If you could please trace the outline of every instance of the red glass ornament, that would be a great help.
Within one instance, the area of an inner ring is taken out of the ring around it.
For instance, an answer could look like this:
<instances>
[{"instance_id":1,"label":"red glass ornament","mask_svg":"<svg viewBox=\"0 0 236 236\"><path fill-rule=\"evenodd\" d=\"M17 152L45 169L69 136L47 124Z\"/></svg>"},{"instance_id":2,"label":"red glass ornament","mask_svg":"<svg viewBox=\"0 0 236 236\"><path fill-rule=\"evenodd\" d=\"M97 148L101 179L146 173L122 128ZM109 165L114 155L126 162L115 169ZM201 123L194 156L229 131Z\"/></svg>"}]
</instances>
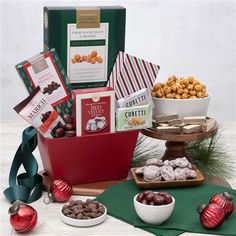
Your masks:
<instances>
[{"instance_id":1,"label":"red glass ornament","mask_svg":"<svg viewBox=\"0 0 236 236\"><path fill-rule=\"evenodd\" d=\"M37 214L36 210L32 207L26 204L19 203L15 203L12 207L9 208L10 220L10 222L13 228L19 233L24 233L29 232L32 230L33 230L37 223Z\"/></svg>"},{"instance_id":2,"label":"red glass ornament","mask_svg":"<svg viewBox=\"0 0 236 236\"><path fill-rule=\"evenodd\" d=\"M205 204L197 208L200 215L200 221L202 225L206 228L208 228L212 229L220 226L223 222L225 218L225 214L223 209L220 205L212 203L212 204L205 205Z\"/></svg>"},{"instance_id":3,"label":"red glass ornament","mask_svg":"<svg viewBox=\"0 0 236 236\"><path fill-rule=\"evenodd\" d=\"M210 203L214 203L219 205L222 206L225 212L225 216L229 216L234 210L234 202L233 204L234 193L225 192L221 194L216 194L212 196L209 202Z\"/></svg>"},{"instance_id":4,"label":"red glass ornament","mask_svg":"<svg viewBox=\"0 0 236 236\"><path fill-rule=\"evenodd\" d=\"M72 186L67 182L63 180L54 180L51 185L50 188L50 193L47 195L49 196L44 199L44 202L48 204L49 203L53 201L60 202L64 202L68 200L71 197L72 193Z\"/></svg>"}]
</instances>

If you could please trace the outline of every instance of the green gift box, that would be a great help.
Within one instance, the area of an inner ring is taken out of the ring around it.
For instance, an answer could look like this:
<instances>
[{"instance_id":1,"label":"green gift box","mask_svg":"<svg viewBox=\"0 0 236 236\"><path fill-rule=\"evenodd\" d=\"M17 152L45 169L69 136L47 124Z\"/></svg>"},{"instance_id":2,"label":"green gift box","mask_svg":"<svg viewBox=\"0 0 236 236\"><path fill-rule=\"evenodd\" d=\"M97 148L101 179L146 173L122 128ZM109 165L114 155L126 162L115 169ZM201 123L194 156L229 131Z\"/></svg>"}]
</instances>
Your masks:
<instances>
[{"instance_id":1,"label":"green gift box","mask_svg":"<svg viewBox=\"0 0 236 236\"><path fill-rule=\"evenodd\" d=\"M73 89L97 87L102 87L106 86L107 81L111 72L119 51L124 51L125 39L125 31L126 9L120 6L112 6L110 7L44 7L44 49L55 48L58 53L64 67L66 71Z\"/></svg>"},{"instance_id":2,"label":"green gift box","mask_svg":"<svg viewBox=\"0 0 236 236\"><path fill-rule=\"evenodd\" d=\"M72 114L71 86L61 62L56 51L54 48L47 51L44 51L22 62L18 63L15 67L27 90L31 94L38 85L41 90L45 95L50 104L54 107L59 114L62 115L65 113Z\"/></svg>"}]
</instances>

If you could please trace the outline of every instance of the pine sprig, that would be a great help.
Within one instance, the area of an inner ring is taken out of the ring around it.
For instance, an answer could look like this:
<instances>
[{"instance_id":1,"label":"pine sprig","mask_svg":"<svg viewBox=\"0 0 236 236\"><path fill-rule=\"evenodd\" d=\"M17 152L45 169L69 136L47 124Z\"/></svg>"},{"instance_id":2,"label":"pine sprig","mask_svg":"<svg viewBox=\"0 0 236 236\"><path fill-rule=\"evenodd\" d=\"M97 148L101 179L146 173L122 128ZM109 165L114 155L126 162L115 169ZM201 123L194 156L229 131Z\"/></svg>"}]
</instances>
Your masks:
<instances>
[{"instance_id":1,"label":"pine sprig","mask_svg":"<svg viewBox=\"0 0 236 236\"><path fill-rule=\"evenodd\" d=\"M193 158L193 160L200 170L204 175L218 177L226 180L232 178L234 175L235 170L234 169L234 164L233 159L227 148L224 143L223 143L221 138L220 131L215 135L212 138L208 139L190 142L188 144L188 150L190 154Z\"/></svg>"},{"instance_id":2,"label":"pine sprig","mask_svg":"<svg viewBox=\"0 0 236 236\"><path fill-rule=\"evenodd\" d=\"M147 160L151 158L161 158L161 155L162 153L159 147L157 140L151 138L144 135L140 133L137 141L136 146L134 153L134 156L132 162L132 167L144 166L146 161Z\"/></svg>"}]
</instances>

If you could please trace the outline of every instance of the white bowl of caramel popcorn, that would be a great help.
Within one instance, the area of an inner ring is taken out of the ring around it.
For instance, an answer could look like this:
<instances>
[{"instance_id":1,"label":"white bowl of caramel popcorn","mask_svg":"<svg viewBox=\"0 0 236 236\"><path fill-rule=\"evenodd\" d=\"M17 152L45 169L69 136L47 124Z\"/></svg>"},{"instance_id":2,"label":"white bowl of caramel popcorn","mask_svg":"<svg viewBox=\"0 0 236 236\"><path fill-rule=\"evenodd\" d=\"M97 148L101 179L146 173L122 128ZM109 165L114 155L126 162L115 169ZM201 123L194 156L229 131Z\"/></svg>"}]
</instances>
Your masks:
<instances>
[{"instance_id":1,"label":"white bowl of caramel popcorn","mask_svg":"<svg viewBox=\"0 0 236 236\"><path fill-rule=\"evenodd\" d=\"M206 91L206 86L201 83L192 76L185 78L179 78L173 75L169 77L167 81L162 83L158 82L154 84L152 92L152 96L155 107L153 110L153 116L166 115L174 114L178 114L180 118L187 116L206 116L207 114L210 98Z\"/></svg>"}]
</instances>

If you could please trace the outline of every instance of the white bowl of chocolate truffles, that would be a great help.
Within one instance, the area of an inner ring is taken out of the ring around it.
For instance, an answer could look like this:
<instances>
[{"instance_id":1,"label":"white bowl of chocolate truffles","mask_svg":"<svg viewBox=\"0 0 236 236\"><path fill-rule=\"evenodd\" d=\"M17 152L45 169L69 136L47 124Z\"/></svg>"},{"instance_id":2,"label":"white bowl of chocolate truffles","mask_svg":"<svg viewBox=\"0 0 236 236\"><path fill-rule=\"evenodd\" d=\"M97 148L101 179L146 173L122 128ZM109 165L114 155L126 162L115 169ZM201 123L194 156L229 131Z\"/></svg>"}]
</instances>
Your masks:
<instances>
[{"instance_id":1,"label":"white bowl of chocolate truffles","mask_svg":"<svg viewBox=\"0 0 236 236\"><path fill-rule=\"evenodd\" d=\"M165 115L174 114L178 114L180 118L188 116L206 116L207 114L209 104L210 100L210 96L208 95L206 90L206 86L201 83L192 76L185 78L179 78L173 75L168 78L166 82L158 82L153 85L152 96L155 107L153 110L153 116Z\"/></svg>"},{"instance_id":2,"label":"white bowl of chocolate truffles","mask_svg":"<svg viewBox=\"0 0 236 236\"><path fill-rule=\"evenodd\" d=\"M77 200L71 201L67 204L62 207L60 211L60 216L62 221L67 224L70 225L80 227L87 227L97 225L101 223L106 220L107 216L107 210L105 206L97 201L96 201L89 199L85 200L87 201Z\"/></svg>"},{"instance_id":3,"label":"white bowl of chocolate truffles","mask_svg":"<svg viewBox=\"0 0 236 236\"><path fill-rule=\"evenodd\" d=\"M135 210L140 219L144 221L145 223L153 225L160 225L170 217L174 209L175 203L175 198L167 193L168 192L161 192L145 191L135 195L135 196L133 200L134 204Z\"/></svg>"}]
</instances>

